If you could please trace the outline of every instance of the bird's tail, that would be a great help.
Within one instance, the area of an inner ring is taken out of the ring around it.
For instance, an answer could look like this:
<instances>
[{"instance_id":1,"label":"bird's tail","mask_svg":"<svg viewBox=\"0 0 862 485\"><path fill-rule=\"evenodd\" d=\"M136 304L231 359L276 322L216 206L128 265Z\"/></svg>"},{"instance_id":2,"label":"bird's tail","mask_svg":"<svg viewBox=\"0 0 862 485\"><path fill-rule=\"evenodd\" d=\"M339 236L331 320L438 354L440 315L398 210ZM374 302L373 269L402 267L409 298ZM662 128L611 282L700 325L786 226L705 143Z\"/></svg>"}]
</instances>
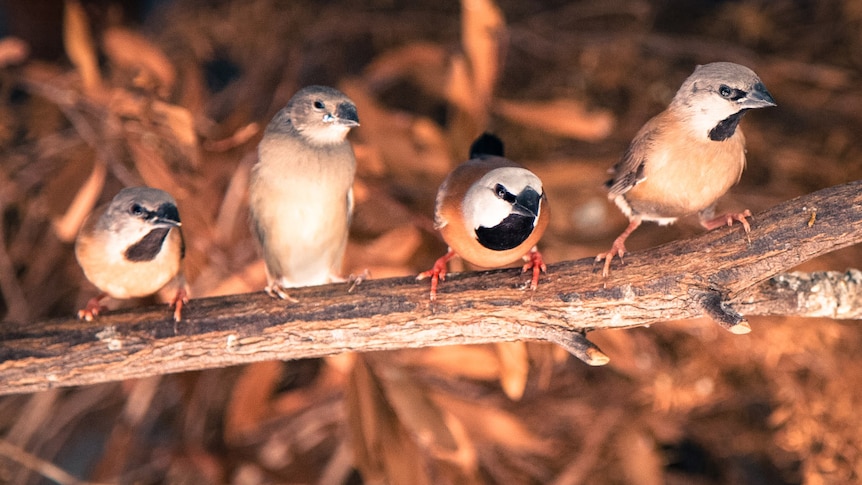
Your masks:
<instances>
[{"instance_id":1,"label":"bird's tail","mask_svg":"<svg viewBox=\"0 0 862 485\"><path fill-rule=\"evenodd\" d=\"M485 156L489 155L503 157L504 155L504 146L502 140L495 135L485 132L476 139L472 144L470 148L470 159L476 158L485 155Z\"/></svg>"}]
</instances>

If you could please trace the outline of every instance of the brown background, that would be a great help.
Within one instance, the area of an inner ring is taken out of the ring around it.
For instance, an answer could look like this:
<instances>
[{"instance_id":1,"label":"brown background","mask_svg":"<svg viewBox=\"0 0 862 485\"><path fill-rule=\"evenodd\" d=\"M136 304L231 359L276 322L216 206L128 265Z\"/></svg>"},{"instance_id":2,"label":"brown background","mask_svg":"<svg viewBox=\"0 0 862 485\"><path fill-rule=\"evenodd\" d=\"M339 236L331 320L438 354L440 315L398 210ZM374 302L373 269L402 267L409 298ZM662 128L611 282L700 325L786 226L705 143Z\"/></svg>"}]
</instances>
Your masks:
<instances>
[{"instance_id":1,"label":"brown background","mask_svg":"<svg viewBox=\"0 0 862 485\"><path fill-rule=\"evenodd\" d=\"M25 322L70 316L94 294L73 258L71 236L93 203L107 201L124 185L149 184L169 191L178 199L188 246L187 270L194 297L260 291L265 279L246 225L245 183L262 127L301 85L334 84L354 98L362 124L351 136L359 162L356 215L344 274L370 269L372 277L416 274L446 250L431 228L434 194L447 171L464 158L469 141L485 128L503 137L509 155L544 178L554 217L540 247L548 263L595 256L625 227L625 219L605 198L600 184L641 124L665 107L683 79L700 63L723 60L744 64L758 72L779 106L748 114L742 124L748 140L748 166L739 185L721 200L719 208L761 210L803 193L860 178L862 10L857 1L677 1L479 2L283 2L271 0L232 2L181 1L69 4L45 0L0 3L6 32L23 40L30 54L8 38L0 45L0 286L4 321ZM849 483L861 479L860 333L855 322L752 317L753 333L735 337L706 320L661 324L648 329L596 332L590 336L613 360L605 368L590 368L546 344L452 347L230 368L0 399L0 481L44 484L33 464L22 466L23 449L90 481L129 483L703 483ZM664 228L646 223L627 243L632 252L700 232L695 220ZM804 265L807 271L859 267L859 248L849 248Z\"/></svg>"}]
</instances>

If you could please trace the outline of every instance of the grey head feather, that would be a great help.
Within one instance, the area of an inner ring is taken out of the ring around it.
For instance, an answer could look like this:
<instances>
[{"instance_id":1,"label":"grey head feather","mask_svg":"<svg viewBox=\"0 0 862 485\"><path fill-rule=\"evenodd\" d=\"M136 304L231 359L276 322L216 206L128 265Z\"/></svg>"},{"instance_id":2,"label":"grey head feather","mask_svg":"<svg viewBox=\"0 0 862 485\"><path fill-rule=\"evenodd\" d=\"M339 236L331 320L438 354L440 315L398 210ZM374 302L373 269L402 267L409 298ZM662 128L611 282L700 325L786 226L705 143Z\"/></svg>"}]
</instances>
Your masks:
<instances>
[{"instance_id":1,"label":"grey head feather","mask_svg":"<svg viewBox=\"0 0 862 485\"><path fill-rule=\"evenodd\" d=\"M356 108L352 100L339 90L326 86L312 85L299 90L290 100L273 118L267 127L265 136L278 134L295 135L310 143L317 144L325 144L341 142L349 129L360 124Z\"/></svg>"},{"instance_id":2,"label":"grey head feather","mask_svg":"<svg viewBox=\"0 0 862 485\"><path fill-rule=\"evenodd\" d=\"M111 226L121 223L127 217L136 211L136 206L147 213L140 217L150 216L151 219L160 218L172 219L176 224L180 222L175 199L168 193L158 189L147 187L132 187L123 189L113 198L104 214L97 223L100 229L111 229Z\"/></svg>"}]
</instances>

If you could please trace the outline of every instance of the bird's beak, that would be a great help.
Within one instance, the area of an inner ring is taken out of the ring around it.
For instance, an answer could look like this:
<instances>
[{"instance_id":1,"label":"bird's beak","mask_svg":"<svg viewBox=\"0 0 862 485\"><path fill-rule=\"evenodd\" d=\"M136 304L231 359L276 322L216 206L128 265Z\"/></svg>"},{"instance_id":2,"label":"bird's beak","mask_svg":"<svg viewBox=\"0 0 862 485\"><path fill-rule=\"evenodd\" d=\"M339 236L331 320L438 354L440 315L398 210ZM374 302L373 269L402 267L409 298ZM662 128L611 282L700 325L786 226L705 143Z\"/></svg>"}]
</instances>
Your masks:
<instances>
[{"instance_id":1,"label":"bird's beak","mask_svg":"<svg viewBox=\"0 0 862 485\"><path fill-rule=\"evenodd\" d=\"M360 125L356 107L356 106L348 102L343 102L338 105L335 114L335 122L346 127L355 127Z\"/></svg>"},{"instance_id":2,"label":"bird's beak","mask_svg":"<svg viewBox=\"0 0 862 485\"><path fill-rule=\"evenodd\" d=\"M155 218L153 220L154 224L166 227L179 227L182 225L180 219L178 211L175 205L170 203L163 203L154 214Z\"/></svg>"},{"instance_id":3,"label":"bird's beak","mask_svg":"<svg viewBox=\"0 0 862 485\"><path fill-rule=\"evenodd\" d=\"M744 99L742 104L746 108L759 108L773 106L777 106L776 102L763 84L764 83L757 83Z\"/></svg>"},{"instance_id":4,"label":"bird's beak","mask_svg":"<svg viewBox=\"0 0 862 485\"><path fill-rule=\"evenodd\" d=\"M528 217L537 217L538 215L542 196L537 191L530 187L526 187L516 198L513 208L513 212Z\"/></svg>"}]
</instances>

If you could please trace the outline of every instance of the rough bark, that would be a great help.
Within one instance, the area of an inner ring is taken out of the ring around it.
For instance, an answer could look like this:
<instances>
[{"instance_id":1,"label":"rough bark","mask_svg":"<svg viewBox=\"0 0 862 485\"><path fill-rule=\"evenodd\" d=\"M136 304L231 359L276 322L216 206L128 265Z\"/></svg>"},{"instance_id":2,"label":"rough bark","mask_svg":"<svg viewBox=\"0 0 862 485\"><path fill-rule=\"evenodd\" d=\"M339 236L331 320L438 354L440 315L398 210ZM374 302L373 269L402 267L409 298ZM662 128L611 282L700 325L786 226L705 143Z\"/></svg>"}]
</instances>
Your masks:
<instances>
[{"instance_id":1,"label":"rough bark","mask_svg":"<svg viewBox=\"0 0 862 485\"><path fill-rule=\"evenodd\" d=\"M799 197L754 216L748 238L738 224L628 255L623 266L616 261L608 278L602 278L591 258L551 265L535 293L524 289L529 277L515 269L450 275L440 287L436 304L428 303L428 282L408 277L366 281L349 294L346 283L292 290L299 304L273 300L261 292L192 300L184 312L184 321L175 326L168 309L160 306L106 314L93 324L72 319L19 325L5 324L0 335L0 393L17 393L239 364L263 360L317 357L348 351L367 351L521 340L545 340L561 345L586 362L597 366L609 360L584 337L588 331L604 328L622 328L708 315L736 334L750 330L743 315L786 315L860 318L860 272L778 275L805 261L862 241L862 182L855 182Z\"/></svg>"}]
</instances>

